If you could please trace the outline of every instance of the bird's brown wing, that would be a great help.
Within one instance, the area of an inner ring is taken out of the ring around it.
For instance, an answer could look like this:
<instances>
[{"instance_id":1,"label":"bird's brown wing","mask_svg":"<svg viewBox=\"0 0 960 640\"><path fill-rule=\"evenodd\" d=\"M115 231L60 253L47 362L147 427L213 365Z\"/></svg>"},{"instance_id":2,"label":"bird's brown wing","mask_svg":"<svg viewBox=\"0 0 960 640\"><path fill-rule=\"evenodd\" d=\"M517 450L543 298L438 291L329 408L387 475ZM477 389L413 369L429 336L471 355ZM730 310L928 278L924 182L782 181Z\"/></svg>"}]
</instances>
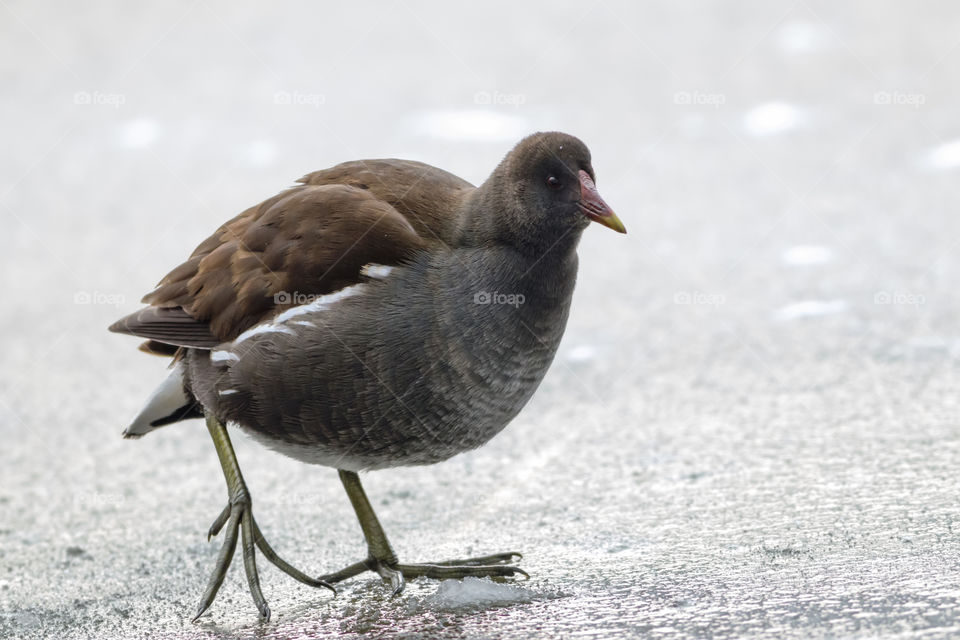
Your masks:
<instances>
[{"instance_id":1,"label":"bird's brown wing","mask_svg":"<svg viewBox=\"0 0 960 640\"><path fill-rule=\"evenodd\" d=\"M112 324L110 330L148 338L142 349L169 356L176 347L208 348L233 339L247 329L310 296L327 294L363 280L362 267L369 264L398 265L418 251L453 238L459 201L472 186L430 166L400 161L353 162L309 175L298 185L234 217L198 246L189 259L171 271L143 301L151 306ZM422 191L432 185L433 196Z\"/></svg>"},{"instance_id":2,"label":"bird's brown wing","mask_svg":"<svg viewBox=\"0 0 960 640\"><path fill-rule=\"evenodd\" d=\"M455 241L458 220L452 213L458 210L463 199L476 189L473 185L451 173L430 165L416 161L392 159L376 159L346 162L330 168L310 173L297 182L310 185L344 184L368 191L376 198L390 205L406 218L420 236L428 240L436 240L448 245Z\"/></svg>"}]
</instances>

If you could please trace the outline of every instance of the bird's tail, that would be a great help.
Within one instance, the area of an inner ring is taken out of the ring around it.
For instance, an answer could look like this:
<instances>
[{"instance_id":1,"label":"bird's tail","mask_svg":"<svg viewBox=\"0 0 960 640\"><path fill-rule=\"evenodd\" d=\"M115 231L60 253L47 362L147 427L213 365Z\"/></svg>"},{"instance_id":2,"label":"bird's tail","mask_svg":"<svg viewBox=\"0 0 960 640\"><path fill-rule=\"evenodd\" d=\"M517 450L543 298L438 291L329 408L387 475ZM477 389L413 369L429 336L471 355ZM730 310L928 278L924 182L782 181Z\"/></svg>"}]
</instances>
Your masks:
<instances>
[{"instance_id":1,"label":"bird's tail","mask_svg":"<svg viewBox=\"0 0 960 640\"><path fill-rule=\"evenodd\" d=\"M160 384L148 400L144 407L133 421L122 434L126 438L138 438L158 427L191 418L203 417L203 410L196 398L184 388L183 363L178 362L166 380Z\"/></svg>"}]
</instances>

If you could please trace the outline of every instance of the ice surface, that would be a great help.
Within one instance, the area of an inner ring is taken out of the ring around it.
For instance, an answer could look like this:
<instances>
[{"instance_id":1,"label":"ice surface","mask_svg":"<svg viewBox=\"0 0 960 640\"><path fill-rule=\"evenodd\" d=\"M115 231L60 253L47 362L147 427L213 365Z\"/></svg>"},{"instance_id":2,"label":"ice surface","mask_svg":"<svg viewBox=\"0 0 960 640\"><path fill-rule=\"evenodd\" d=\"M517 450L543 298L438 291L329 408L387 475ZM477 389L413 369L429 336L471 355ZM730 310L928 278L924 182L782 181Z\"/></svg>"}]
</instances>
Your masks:
<instances>
[{"instance_id":1,"label":"ice surface","mask_svg":"<svg viewBox=\"0 0 960 640\"><path fill-rule=\"evenodd\" d=\"M466 109L462 110L431 110L418 115L414 120L414 130L421 135L452 141L463 141L514 142L531 132L530 125L522 118L516 115L483 109Z\"/></svg>"},{"instance_id":2,"label":"ice surface","mask_svg":"<svg viewBox=\"0 0 960 640\"><path fill-rule=\"evenodd\" d=\"M783 51L792 54L801 54L816 51L824 46L826 39L825 29L820 25L809 22L790 22L783 25L779 30L777 41Z\"/></svg>"},{"instance_id":3,"label":"ice surface","mask_svg":"<svg viewBox=\"0 0 960 640\"><path fill-rule=\"evenodd\" d=\"M137 118L121 125L120 130L120 141L122 146L133 149L144 148L151 146L159 136L160 129L159 125L154 119L148 118Z\"/></svg>"},{"instance_id":4,"label":"ice surface","mask_svg":"<svg viewBox=\"0 0 960 640\"><path fill-rule=\"evenodd\" d=\"M265 167L274 164L278 156L278 149L276 143L272 140L268 139L254 140L246 146L243 151L243 157L245 161L249 166L258 167Z\"/></svg>"},{"instance_id":5,"label":"ice surface","mask_svg":"<svg viewBox=\"0 0 960 640\"><path fill-rule=\"evenodd\" d=\"M566 354L566 359L571 362L586 362L594 359L597 354L597 350L594 346L587 344L583 344L572 347Z\"/></svg>"},{"instance_id":6,"label":"ice surface","mask_svg":"<svg viewBox=\"0 0 960 640\"><path fill-rule=\"evenodd\" d=\"M960 167L960 140L955 140L940 145L929 152L926 163L928 167L938 170L945 170L954 169Z\"/></svg>"},{"instance_id":7,"label":"ice surface","mask_svg":"<svg viewBox=\"0 0 960 640\"><path fill-rule=\"evenodd\" d=\"M829 247L814 245L802 245L789 248L782 253L781 258L785 264L793 266L806 266L823 264L829 262L833 259L833 252Z\"/></svg>"},{"instance_id":8,"label":"ice surface","mask_svg":"<svg viewBox=\"0 0 960 640\"><path fill-rule=\"evenodd\" d=\"M749 134L756 136L767 136L786 132L797 127L801 120L802 113L800 109L790 104L781 102L770 102L759 105L748 111L744 118L744 127Z\"/></svg>"},{"instance_id":9,"label":"ice surface","mask_svg":"<svg viewBox=\"0 0 960 640\"><path fill-rule=\"evenodd\" d=\"M776 312L775 316L778 320L787 321L803 318L831 315L843 312L847 309L847 303L843 300L806 300L786 305L782 307Z\"/></svg>"}]
</instances>

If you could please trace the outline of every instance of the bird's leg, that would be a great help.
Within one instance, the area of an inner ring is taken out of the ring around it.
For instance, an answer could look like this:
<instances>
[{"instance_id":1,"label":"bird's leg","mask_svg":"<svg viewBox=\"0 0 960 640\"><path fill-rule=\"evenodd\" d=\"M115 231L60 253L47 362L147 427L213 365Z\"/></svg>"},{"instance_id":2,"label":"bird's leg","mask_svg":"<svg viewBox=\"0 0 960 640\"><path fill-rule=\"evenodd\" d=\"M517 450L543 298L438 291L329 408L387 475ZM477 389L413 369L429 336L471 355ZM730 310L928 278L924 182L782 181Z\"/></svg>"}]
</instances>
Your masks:
<instances>
[{"instance_id":1,"label":"bird's leg","mask_svg":"<svg viewBox=\"0 0 960 640\"><path fill-rule=\"evenodd\" d=\"M522 558L521 554L513 552L468 559L421 564L400 564L368 499L356 472L339 470L339 475L357 516L368 546L368 556L366 560L349 566L337 572L322 576L320 580L330 583L335 583L357 575L367 570L374 571L390 582L394 595L401 593L404 588L406 578L427 577L437 579L457 579L469 576L485 577L521 575L529 577L527 573L509 563Z\"/></svg>"},{"instance_id":2,"label":"bird's leg","mask_svg":"<svg viewBox=\"0 0 960 640\"><path fill-rule=\"evenodd\" d=\"M269 620L270 610L261 591L255 559L255 547L260 549L266 559L295 579L311 586L333 588L329 583L309 577L278 556L262 535L252 513L252 502L228 434L224 425L212 415L207 415L206 423L214 443L225 478L228 491L228 504L215 520L208 532L208 540L216 535L226 526L224 540L215 567L203 596L194 621L204 613L213 601L224 579L237 545L239 530L244 566L250 591L262 619Z\"/></svg>"}]
</instances>

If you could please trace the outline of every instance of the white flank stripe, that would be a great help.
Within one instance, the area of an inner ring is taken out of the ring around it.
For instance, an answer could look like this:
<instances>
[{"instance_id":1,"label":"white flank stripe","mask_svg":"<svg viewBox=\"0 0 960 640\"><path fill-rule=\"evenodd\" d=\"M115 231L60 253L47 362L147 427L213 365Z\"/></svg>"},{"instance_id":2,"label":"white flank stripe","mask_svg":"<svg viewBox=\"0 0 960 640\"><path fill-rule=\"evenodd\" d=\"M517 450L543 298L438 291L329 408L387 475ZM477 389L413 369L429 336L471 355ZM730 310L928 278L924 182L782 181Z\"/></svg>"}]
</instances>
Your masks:
<instances>
[{"instance_id":1,"label":"white flank stripe","mask_svg":"<svg viewBox=\"0 0 960 640\"><path fill-rule=\"evenodd\" d=\"M368 277L376 279L385 279L393 270L392 266L371 263L362 267L361 274Z\"/></svg>"},{"instance_id":2,"label":"white flank stripe","mask_svg":"<svg viewBox=\"0 0 960 640\"><path fill-rule=\"evenodd\" d=\"M234 342L234 344L238 344L256 335L270 333L285 333L291 335L296 335L294 331L285 326L269 323L268 324L258 325L242 333Z\"/></svg>"},{"instance_id":3,"label":"white flank stripe","mask_svg":"<svg viewBox=\"0 0 960 640\"><path fill-rule=\"evenodd\" d=\"M312 302L294 307L280 314L270 322L252 327L238 336L233 342L234 346L256 335L270 333L282 333L297 336L296 331L284 324L293 318L306 314L322 311L328 309L338 301L360 294L364 289L364 284L358 284L341 289L333 293L315 298ZM216 356L222 360L239 359L236 354ZM316 326L306 321L299 321L291 324L297 324L305 326ZM211 355L212 360L216 353L229 353L222 350Z\"/></svg>"},{"instance_id":4,"label":"white flank stripe","mask_svg":"<svg viewBox=\"0 0 960 640\"><path fill-rule=\"evenodd\" d=\"M211 362L218 363L230 361L237 361L240 359L237 354L222 350L218 350L216 351L212 351L210 358Z\"/></svg>"},{"instance_id":5,"label":"white flank stripe","mask_svg":"<svg viewBox=\"0 0 960 640\"><path fill-rule=\"evenodd\" d=\"M322 311L327 309L335 303L346 298L361 294L364 288L362 284L350 286L330 294L318 297L310 303L294 307L278 315L274 320L274 325L281 324L293 318L304 314Z\"/></svg>"},{"instance_id":6,"label":"white flank stripe","mask_svg":"<svg viewBox=\"0 0 960 640\"><path fill-rule=\"evenodd\" d=\"M226 390L222 390L218 391L218 395L221 396L226 396L238 393L238 390L234 389L224 389Z\"/></svg>"}]
</instances>

